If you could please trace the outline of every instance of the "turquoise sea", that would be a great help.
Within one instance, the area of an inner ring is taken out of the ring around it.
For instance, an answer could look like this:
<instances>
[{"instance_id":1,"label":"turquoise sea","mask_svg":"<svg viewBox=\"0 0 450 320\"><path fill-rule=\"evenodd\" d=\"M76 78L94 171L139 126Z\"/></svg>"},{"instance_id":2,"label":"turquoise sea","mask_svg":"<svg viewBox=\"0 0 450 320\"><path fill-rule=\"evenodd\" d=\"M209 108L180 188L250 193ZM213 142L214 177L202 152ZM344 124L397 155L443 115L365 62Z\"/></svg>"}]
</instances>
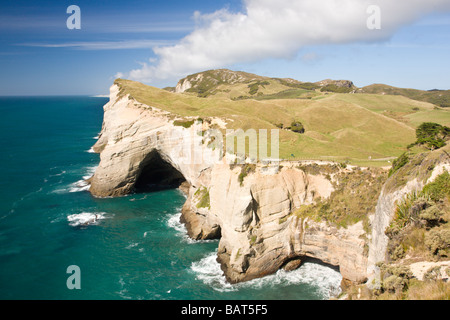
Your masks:
<instances>
[{"instance_id":1,"label":"turquoise sea","mask_svg":"<svg viewBox=\"0 0 450 320\"><path fill-rule=\"evenodd\" d=\"M331 293L337 293L341 278L337 271L318 264L306 263L296 271L290 272L281 271L271 276L236 285L227 284L214 257L218 241L194 242L187 238L183 224L179 223L180 209L186 198L176 189L116 198L97 199L91 196L82 180L93 174L99 161L99 155L89 152L101 129L104 105L108 99L95 97L0 97L0 145L2 153L0 166L0 299L115 299L186 300L207 299L260 300L327 299ZM67 268L72 265L79 266L81 289L68 289L66 282L68 277ZM96 215L98 219L95 224L84 226L79 223Z\"/></svg>"}]
</instances>

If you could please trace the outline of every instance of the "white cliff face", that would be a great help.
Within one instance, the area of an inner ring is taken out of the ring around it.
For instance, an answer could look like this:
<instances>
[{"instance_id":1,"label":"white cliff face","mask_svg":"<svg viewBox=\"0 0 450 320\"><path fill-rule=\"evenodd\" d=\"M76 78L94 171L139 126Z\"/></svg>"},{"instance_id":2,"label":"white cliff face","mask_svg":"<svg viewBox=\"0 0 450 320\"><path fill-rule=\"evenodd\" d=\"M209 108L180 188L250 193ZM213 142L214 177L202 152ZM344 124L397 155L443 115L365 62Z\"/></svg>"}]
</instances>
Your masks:
<instances>
[{"instance_id":1,"label":"white cliff face","mask_svg":"<svg viewBox=\"0 0 450 320\"><path fill-rule=\"evenodd\" d=\"M147 166L151 167L152 157L158 155L176 171L182 174L187 182L195 185L199 177L199 173L211 166L208 161L202 161L203 158L208 160L218 158L218 150L202 147L202 137L197 134L203 128L195 123L188 129L173 124L173 118L166 112L141 104L126 96L118 99L119 88L115 85L111 89L111 100L104 107L104 118L101 136L92 149L100 154L100 164L91 180L91 193L96 196L114 196L123 195L133 191L136 181Z\"/></svg>"},{"instance_id":2,"label":"white cliff face","mask_svg":"<svg viewBox=\"0 0 450 320\"><path fill-rule=\"evenodd\" d=\"M305 258L314 258L339 268L344 278L356 282L363 282L384 253L386 248L384 230L389 222L395 202L407 189L397 194L381 194L373 223L374 227L368 262L366 242L361 222L345 229L331 226L324 222L315 222L307 218L300 218L291 213L297 208L313 203L317 198L327 199L333 191L332 183L322 175L310 175L298 168L298 163L283 161L281 171L257 163L251 172L240 182L241 166L233 166L219 161L221 148L210 148L199 133L205 130L205 124L194 123L188 128L174 125L175 115L140 103L127 96L119 96L119 86L115 85L111 87L111 99L104 107L104 120L101 135L93 149L100 154L100 163L93 177L89 180L91 184L90 191L94 196L100 197L125 195L134 191L138 183L144 178L153 181L179 185L183 179L186 183L187 200L182 210L182 220L186 225L190 237L197 239L220 238L218 259L229 282L245 281L273 273L283 266L289 269Z\"/></svg>"},{"instance_id":3,"label":"white cliff face","mask_svg":"<svg viewBox=\"0 0 450 320\"><path fill-rule=\"evenodd\" d=\"M175 93L182 93L184 92L192 87L192 85L189 80L185 79L185 80L179 82L175 88Z\"/></svg>"},{"instance_id":4,"label":"white cliff face","mask_svg":"<svg viewBox=\"0 0 450 320\"><path fill-rule=\"evenodd\" d=\"M431 154L423 159L420 163L416 164L416 169L418 177L411 178L402 186L393 189L389 186L394 181L399 180L404 173L402 168L387 181L384 186L378 199L375 213L372 220L372 230L367 263L367 272L368 279L367 284L375 287L379 285L379 268L375 265L379 262L387 262L387 256L388 238L385 233L386 229L390 224L394 216L397 204L409 194L415 192L420 192L426 184L433 182L445 170L450 172L450 159L445 152L438 156ZM428 178L419 174L420 168L427 170L426 168L433 168Z\"/></svg>"},{"instance_id":5,"label":"white cliff face","mask_svg":"<svg viewBox=\"0 0 450 320\"><path fill-rule=\"evenodd\" d=\"M386 228L388 227L394 215L396 207L396 204L408 194L414 191L418 191L423 188L424 184L417 181L417 178L412 181L410 181L402 188L393 192L387 192L383 189L379 197L372 223L372 231L371 240L369 248L367 273L370 283L372 279L377 279L379 275L379 271L375 264L386 261L386 255L388 243L388 238L385 233Z\"/></svg>"},{"instance_id":6,"label":"white cliff face","mask_svg":"<svg viewBox=\"0 0 450 320\"><path fill-rule=\"evenodd\" d=\"M230 195L217 197L224 202L219 205L229 211L224 216L222 227L222 236L219 246L219 259L229 281L236 282L248 280L275 272L281 267L292 260L311 258L318 259L325 263L339 267L344 278L354 281L360 282L365 280L366 258L364 254L365 241L361 236L364 232L361 222L347 229L332 227L324 222L320 223L296 217L290 213L296 208L312 203L316 197L327 198L333 189L330 182L322 176L307 175L302 171L294 167L288 168L284 167L278 174L266 175L256 169L255 173L245 178L243 187L235 184L236 178L230 180L231 198L227 199ZM237 191L239 196L232 193Z\"/></svg>"},{"instance_id":7,"label":"white cliff face","mask_svg":"<svg viewBox=\"0 0 450 320\"><path fill-rule=\"evenodd\" d=\"M202 81L203 77L203 74L198 74L198 75L190 80L187 78L182 79L178 82L176 87L175 88L175 93L182 93L186 91L191 88L192 88L193 84L192 85L191 81L195 83Z\"/></svg>"}]
</instances>

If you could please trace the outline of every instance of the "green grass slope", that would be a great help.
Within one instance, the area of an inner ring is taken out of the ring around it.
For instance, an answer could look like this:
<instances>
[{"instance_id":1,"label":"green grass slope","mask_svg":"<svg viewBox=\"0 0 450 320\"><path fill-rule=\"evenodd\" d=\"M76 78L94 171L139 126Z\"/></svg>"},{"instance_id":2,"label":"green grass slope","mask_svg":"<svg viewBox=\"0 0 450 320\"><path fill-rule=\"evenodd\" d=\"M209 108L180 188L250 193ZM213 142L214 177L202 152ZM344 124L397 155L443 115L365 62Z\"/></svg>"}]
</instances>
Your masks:
<instances>
[{"instance_id":1,"label":"green grass slope","mask_svg":"<svg viewBox=\"0 0 450 320\"><path fill-rule=\"evenodd\" d=\"M412 89L399 88L386 85L382 84L375 84L358 89L360 90L356 92L376 94L391 95L399 95L407 97L415 100L427 102L434 104L440 107L450 107L450 90L438 90L436 89L427 91Z\"/></svg>"},{"instance_id":2,"label":"green grass slope","mask_svg":"<svg viewBox=\"0 0 450 320\"><path fill-rule=\"evenodd\" d=\"M226 121L228 129L278 129L277 125L290 126L293 121L300 121L307 130L302 134L285 129L280 129L280 158L294 160L306 159L335 161L367 166L386 166L406 150L406 146L415 141L415 129L423 122L436 122L450 127L450 109L437 108L431 103L414 100L401 95L333 93L321 92L317 84L305 83L293 80L269 78L243 73L237 79L234 74L228 74L232 80L218 72L213 74L218 79L216 84L207 88L210 94L198 96L198 92L175 93L128 80L118 79L114 82L121 88L121 94L128 94L141 103L168 111L179 117L196 118L219 117ZM253 95L248 94L253 87Z\"/></svg>"}]
</instances>

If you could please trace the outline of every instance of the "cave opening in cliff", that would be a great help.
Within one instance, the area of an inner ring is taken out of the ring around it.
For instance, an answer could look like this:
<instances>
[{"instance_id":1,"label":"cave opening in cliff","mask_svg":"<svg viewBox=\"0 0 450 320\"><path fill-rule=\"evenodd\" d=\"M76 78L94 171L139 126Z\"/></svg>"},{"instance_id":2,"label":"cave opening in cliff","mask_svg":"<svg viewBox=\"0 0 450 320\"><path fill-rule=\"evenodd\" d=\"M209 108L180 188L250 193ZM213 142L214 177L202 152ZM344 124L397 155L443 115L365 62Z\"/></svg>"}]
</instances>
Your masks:
<instances>
[{"instance_id":1,"label":"cave opening in cliff","mask_svg":"<svg viewBox=\"0 0 450 320\"><path fill-rule=\"evenodd\" d=\"M135 185L135 192L140 193L151 192L160 190L177 188L181 186L186 180L182 174L168 162L162 158L160 154L155 150L148 154L142 162Z\"/></svg>"}]
</instances>

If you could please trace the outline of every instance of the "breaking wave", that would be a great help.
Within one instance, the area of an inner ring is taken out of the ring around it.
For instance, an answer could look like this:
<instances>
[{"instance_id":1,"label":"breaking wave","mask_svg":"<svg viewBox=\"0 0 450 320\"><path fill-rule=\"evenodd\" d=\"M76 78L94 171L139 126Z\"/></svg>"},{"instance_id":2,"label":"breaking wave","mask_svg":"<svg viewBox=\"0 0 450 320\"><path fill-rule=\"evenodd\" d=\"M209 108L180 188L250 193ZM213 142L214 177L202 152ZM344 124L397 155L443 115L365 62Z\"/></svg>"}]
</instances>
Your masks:
<instances>
[{"instance_id":1,"label":"breaking wave","mask_svg":"<svg viewBox=\"0 0 450 320\"><path fill-rule=\"evenodd\" d=\"M67 216L67 220L69 221L69 225L75 227L79 226L98 225L100 221L106 219L105 215L107 214L103 212L99 213L95 213L83 212L84 213L74 214Z\"/></svg>"},{"instance_id":2,"label":"breaking wave","mask_svg":"<svg viewBox=\"0 0 450 320\"><path fill-rule=\"evenodd\" d=\"M89 190L90 186L85 180L80 180L70 185L70 187L68 190L68 192L78 192L85 191Z\"/></svg>"},{"instance_id":3,"label":"breaking wave","mask_svg":"<svg viewBox=\"0 0 450 320\"><path fill-rule=\"evenodd\" d=\"M166 222L167 226L177 231L177 235L182 238L182 242L183 241L190 244L201 243L211 242L215 242L218 240L195 240L191 239L188 235L187 230L184 224L180 222L181 214L182 216L181 212L180 212L173 214L169 215L167 220Z\"/></svg>"},{"instance_id":4,"label":"breaking wave","mask_svg":"<svg viewBox=\"0 0 450 320\"><path fill-rule=\"evenodd\" d=\"M197 279L202 281L205 284L213 288L214 290L222 292L227 292L234 291L238 290L238 285L233 285L227 282L225 276L224 276L219 264L216 260L217 256L217 252L215 252L206 256L199 261L191 263L191 270L197 275Z\"/></svg>"},{"instance_id":5,"label":"breaking wave","mask_svg":"<svg viewBox=\"0 0 450 320\"><path fill-rule=\"evenodd\" d=\"M190 269L196 274L196 278L217 291L224 292L236 291L242 288L259 289L265 288L282 287L305 284L309 285L314 288L323 299L329 299L330 297L337 296L341 291L340 286L342 279L341 273L329 267L314 263L306 262L299 268L293 271L278 270L275 274L237 284L231 284L227 282L218 262L216 260L217 256L217 252L213 252L203 258L199 261L193 262Z\"/></svg>"},{"instance_id":6,"label":"breaking wave","mask_svg":"<svg viewBox=\"0 0 450 320\"><path fill-rule=\"evenodd\" d=\"M82 177L82 179L70 184L65 188L61 189L57 189L52 192L54 193L62 193L71 192L69 193L85 191L89 190L90 186L90 185L86 180L93 176L94 173L98 166L89 166L91 167L86 167L84 170L85 173ZM64 171L61 174L67 173Z\"/></svg>"}]
</instances>

